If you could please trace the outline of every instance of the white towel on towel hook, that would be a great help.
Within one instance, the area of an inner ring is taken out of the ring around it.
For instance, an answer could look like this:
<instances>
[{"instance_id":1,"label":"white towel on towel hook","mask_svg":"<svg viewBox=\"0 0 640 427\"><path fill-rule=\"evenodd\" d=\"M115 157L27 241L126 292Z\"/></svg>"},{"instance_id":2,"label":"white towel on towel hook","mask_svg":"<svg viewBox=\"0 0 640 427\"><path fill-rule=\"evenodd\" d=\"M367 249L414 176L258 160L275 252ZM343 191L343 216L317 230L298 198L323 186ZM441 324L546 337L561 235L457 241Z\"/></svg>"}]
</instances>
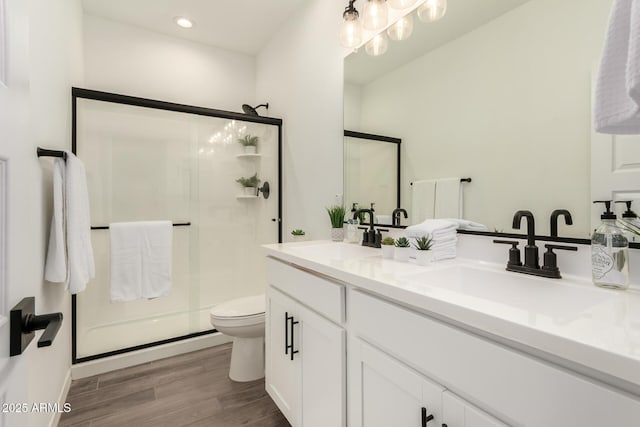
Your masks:
<instances>
[{"instance_id":1,"label":"white towel on towel hook","mask_svg":"<svg viewBox=\"0 0 640 427\"><path fill-rule=\"evenodd\" d=\"M111 302L121 302L144 298L149 299L169 295L171 290L172 252L172 231L173 227L171 221L143 221L139 222L129 222L113 223L109 225L110 235L110 242Z\"/></svg>"},{"instance_id":2,"label":"white towel on towel hook","mask_svg":"<svg viewBox=\"0 0 640 427\"><path fill-rule=\"evenodd\" d=\"M45 280L52 282L59 283L66 282L67 278L67 254L66 249L65 226L64 192L65 178L65 161L60 158L55 158L53 166L53 210L50 229L50 233L45 268Z\"/></svg>"},{"instance_id":3,"label":"white towel on towel hook","mask_svg":"<svg viewBox=\"0 0 640 427\"><path fill-rule=\"evenodd\" d=\"M415 224L420 223L428 219L434 218L435 208L436 182L435 180L419 180L421 181L413 181L411 194L412 194L411 222Z\"/></svg>"},{"instance_id":4,"label":"white towel on towel hook","mask_svg":"<svg viewBox=\"0 0 640 427\"><path fill-rule=\"evenodd\" d=\"M640 134L640 0L615 0L611 13L595 92L594 111L595 130L600 133L611 134Z\"/></svg>"},{"instance_id":5,"label":"white towel on towel hook","mask_svg":"<svg viewBox=\"0 0 640 427\"><path fill-rule=\"evenodd\" d=\"M462 218L462 187L460 177L453 178L439 179L436 182L435 207L434 218Z\"/></svg>"}]
</instances>

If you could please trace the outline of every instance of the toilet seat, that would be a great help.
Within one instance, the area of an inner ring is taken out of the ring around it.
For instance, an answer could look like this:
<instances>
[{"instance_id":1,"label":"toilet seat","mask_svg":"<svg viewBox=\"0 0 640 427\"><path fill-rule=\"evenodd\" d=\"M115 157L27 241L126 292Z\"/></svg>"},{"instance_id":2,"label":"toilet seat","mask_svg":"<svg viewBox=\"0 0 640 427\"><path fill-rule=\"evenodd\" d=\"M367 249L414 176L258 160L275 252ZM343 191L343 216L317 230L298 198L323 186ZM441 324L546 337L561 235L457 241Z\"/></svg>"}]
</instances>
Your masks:
<instances>
[{"instance_id":1,"label":"toilet seat","mask_svg":"<svg viewBox=\"0 0 640 427\"><path fill-rule=\"evenodd\" d=\"M215 306L210 310L210 317L213 319L241 319L250 320L253 318L257 318L264 317L265 309L265 294L240 298L228 301Z\"/></svg>"}]
</instances>

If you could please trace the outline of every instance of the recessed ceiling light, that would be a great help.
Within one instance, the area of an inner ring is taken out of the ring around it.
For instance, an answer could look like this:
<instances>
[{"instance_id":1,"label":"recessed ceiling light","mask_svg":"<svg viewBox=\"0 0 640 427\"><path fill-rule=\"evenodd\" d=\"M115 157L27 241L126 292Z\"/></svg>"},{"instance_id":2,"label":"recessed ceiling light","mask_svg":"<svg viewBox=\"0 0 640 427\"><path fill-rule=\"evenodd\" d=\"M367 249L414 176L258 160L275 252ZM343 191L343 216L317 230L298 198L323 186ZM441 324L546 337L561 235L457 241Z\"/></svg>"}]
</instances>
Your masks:
<instances>
[{"instance_id":1,"label":"recessed ceiling light","mask_svg":"<svg viewBox=\"0 0 640 427\"><path fill-rule=\"evenodd\" d=\"M186 17L181 17L179 16L174 18L174 22L179 26L183 28L191 28L194 26L194 22Z\"/></svg>"}]
</instances>

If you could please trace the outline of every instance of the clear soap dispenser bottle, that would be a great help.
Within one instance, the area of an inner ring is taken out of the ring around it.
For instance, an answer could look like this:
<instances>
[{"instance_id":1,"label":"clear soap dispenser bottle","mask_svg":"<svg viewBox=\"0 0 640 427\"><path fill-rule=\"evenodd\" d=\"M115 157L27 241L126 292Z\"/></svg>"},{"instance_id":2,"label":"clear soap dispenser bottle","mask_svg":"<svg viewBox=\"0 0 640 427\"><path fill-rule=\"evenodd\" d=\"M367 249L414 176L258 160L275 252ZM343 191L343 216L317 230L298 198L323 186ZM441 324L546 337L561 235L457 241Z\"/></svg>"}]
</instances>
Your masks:
<instances>
[{"instance_id":1,"label":"clear soap dispenser bottle","mask_svg":"<svg viewBox=\"0 0 640 427\"><path fill-rule=\"evenodd\" d=\"M628 260L628 241L623 232L616 224L616 216L611 210L611 201L594 201L594 203L605 203L606 210L601 216L602 223L593 233L591 246L592 254L592 280L595 285L605 287L617 289L627 289L629 285Z\"/></svg>"},{"instance_id":2,"label":"clear soap dispenser bottle","mask_svg":"<svg viewBox=\"0 0 640 427\"><path fill-rule=\"evenodd\" d=\"M626 211L623 212L622 218L618 220L618 223L625 233L625 235L630 242L636 242L640 241L640 220L635 212L631 210L632 200L626 200L624 201L617 201L614 203L622 203L626 204Z\"/></svg>"}]
</instances>

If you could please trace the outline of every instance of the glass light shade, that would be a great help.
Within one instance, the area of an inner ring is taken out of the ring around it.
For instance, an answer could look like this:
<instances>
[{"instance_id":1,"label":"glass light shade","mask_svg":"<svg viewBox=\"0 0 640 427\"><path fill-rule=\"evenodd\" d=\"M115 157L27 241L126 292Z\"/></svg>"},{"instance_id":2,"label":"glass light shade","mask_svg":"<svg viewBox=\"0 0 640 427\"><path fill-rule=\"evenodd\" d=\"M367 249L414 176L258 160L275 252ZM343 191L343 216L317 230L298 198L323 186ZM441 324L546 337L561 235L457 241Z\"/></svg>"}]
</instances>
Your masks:
<instances>
[{"instance_id":1,"label":"glass light shade","mask_svg":"<svg viewBox=\"0 0 640 427\"><path fill-rule=\"evenodd\" d=\"M404 40L410 37L412 33L413 29L413 18L411 15L407 15L399 20L390 27L388 28L387 32L390 39L397 41Z\"/></svg>"},{"instance_id":2,"label":"glass light shade","mask_svg":"<svg viewBox=\"0 0 640 427\"><path fill-rule=\"evenodd\" d=\"M388 8L386 0L367 0L364 6L363 15L363 27L368 30L375 31L382 29L388 24Z\"/></svg>"},{"instance_id":3,"label":"glass light shade","mask_svg":"<svg viewBox=\"0 0 640 427\"><path fill-rule=\"evenodd\" d=\"M377 35L368 42L367 42L365 46L365 50L368 55L375 56L379 56L383 54L387 51L388 45L388 40L384 33L382 33Z\"/></svg>"},{"instance_id":4,"label":"glass light shade","mask_svg":"<svg viewBox=\"0 0 640 427\"><path fill-rule=\"evenodd\" d=\"M358 18L357 14L347 13L344 18L340 32L340 42L342 46L348 48L352 48L357 46L361 43L362 39L362 30L360 21Z\"/></svg>"},{"instance_id":5,"label":"glass light shade","mask_svg":"<svg viewBox=\"0 0 640 427\"><path fill-rule=\"evenodd\" d=\"M424 22L432 22L436 21L440 19L446 14L447 8L447 0L428 0L418 8L417 11L419 19Z\"/></svg>"},{"instance_id":6,"label":"glass light shade","mask_svg":"<svg viewBox=\"0 0 640 427\"><path fill-rule=\"evenodd\" d=\"M400 10L408 8L412 6L416 3L417 0L389 0L389 6L394 9Z\"/></svg>"}]
</instances>

